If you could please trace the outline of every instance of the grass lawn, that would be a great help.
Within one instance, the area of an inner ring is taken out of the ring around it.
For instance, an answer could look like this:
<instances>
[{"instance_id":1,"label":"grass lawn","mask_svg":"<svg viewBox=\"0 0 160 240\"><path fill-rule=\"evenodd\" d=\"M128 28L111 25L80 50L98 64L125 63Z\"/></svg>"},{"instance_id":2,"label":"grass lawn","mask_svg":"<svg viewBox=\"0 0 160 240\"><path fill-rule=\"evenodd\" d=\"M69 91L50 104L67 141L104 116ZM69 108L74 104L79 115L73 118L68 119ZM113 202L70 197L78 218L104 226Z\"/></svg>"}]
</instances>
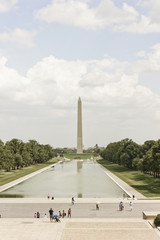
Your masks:
<instances>
[{"instance_id":1,"label":"grass lawn","mask_svg":"<svg viewBox=\"0 0 160 240\"><path fill-rule=\"evenodd\" d=\"M98 160L100 161L97 161L114 174L127 183L132 187L147 197L160 197L160 178L154 178L154 177L143 173L139 171L136 171L130 170L122 166L120 166L117 164L115 164L105 160Z\"/></svg>"},{"instance_id":2,"label":"grass lawn","mask_svg":"<svg viewBox=\"0 0 160 240\"><path fill-rule=\"evenodd\" d=\"M27 167L25 167L21 169L13 170L9 172L6 172L0 171L0 186L1 186L15 180L24 176L31 173L48 166L58 161L54 159L52 159L50 160L45 163L32 165Z\"/></svg>"},{"instance_id":3,"label":"grass lawn","mask_svg":"<svg viewBox=\"0 0 160 240\"><path fill-rule=\"evenodd\" d=\"M71 159L89 159L94 155L89 153L85 153L83 154L64 154L64 157Z\"/></svg>"}]
</instances>

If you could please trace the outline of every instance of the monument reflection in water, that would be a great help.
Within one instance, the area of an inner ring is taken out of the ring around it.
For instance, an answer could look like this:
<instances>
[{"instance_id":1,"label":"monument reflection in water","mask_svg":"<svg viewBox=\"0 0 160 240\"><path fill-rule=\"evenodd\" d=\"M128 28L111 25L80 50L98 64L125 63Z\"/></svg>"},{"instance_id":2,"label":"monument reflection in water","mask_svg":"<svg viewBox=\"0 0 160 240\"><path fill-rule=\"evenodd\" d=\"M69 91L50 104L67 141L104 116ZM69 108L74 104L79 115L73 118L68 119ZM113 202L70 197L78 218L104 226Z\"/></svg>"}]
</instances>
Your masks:
<instances>
[{"instance_id":1,"label":"monument reflection in water","mask_svg":"<svg viewBox=\"0 0 160 240\"><path fill-rule=\"evenodd\" d=\"M92 161L88 160L72 160L74 161L59 163L54 167L15 186L3 192L2 194L11 194L22 195L25 197L47 197L48 194L57 198L60 197L73 197L71 196L82 198L93 198L97 197L104 198L117 198L122 197L125 192L114 182L108 176L98 164Z\"/></svg>"}]
</instances>

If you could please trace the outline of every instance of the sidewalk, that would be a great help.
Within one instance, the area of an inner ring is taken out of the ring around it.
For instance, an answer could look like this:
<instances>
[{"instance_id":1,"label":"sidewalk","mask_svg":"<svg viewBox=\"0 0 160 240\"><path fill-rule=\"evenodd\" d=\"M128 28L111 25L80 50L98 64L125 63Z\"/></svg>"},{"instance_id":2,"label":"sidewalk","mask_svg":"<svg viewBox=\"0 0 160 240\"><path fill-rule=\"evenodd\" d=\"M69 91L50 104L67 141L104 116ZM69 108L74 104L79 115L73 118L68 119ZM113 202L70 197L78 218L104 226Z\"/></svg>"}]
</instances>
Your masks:
<instances>
[{"instance_id":1,"label":"sidewalk","mask_svg":"<svg viewBox=\"0 0 160 240\"><path fill-rule=\"evenodd\" d=\"M38 201L35 199L29 200L29 202L26 202L27 199L5 199L1 199L0 204L0 213L2 216L2 218L32 218L35 212L40 212L42 218L46 212L48 216L48 212L51 207L56 215L60 211L65 210L66 213L70 207L72 210L72 217L75 218L116 218L129 218L131 219L138 218L142 219L142 212L147 211L153 212L156 211L156 212L160 211L160 201L154 200L155 201L141 200L136 200L132 201L133 205L132 212L129 205L130 200L124 200L124 211L119 211L119 202L121 202L117 200L110 202L100 202L99 206L99 210L96 210L96 201L90 202L85 201L81 202L76 202L80 199L75 199L75 204L71 206L71 201L62 202L54 201L56 200L51 200L43 202Z\"/></svg>"},{"instance_id":2,"label":"sidewalk","mask_svg":"<svg viewBox=\"0 0 160 240\"><path fill-rule=\"evenodd\" d=\"M160 240L160 235L158 230L152 229L150 225L146 221L137 219L133 220L127 219L116 219L112 220L108 219L61 219L61 223L50 222L48 218L47 220L41 219L33 219L35 218L27 219L0 219L0 240L43 240L47 239L60 240L95 240L99 239L108 240L108 239L115 240L135 240L139 239L144 240Z\"/></svg>"}]
</instances>

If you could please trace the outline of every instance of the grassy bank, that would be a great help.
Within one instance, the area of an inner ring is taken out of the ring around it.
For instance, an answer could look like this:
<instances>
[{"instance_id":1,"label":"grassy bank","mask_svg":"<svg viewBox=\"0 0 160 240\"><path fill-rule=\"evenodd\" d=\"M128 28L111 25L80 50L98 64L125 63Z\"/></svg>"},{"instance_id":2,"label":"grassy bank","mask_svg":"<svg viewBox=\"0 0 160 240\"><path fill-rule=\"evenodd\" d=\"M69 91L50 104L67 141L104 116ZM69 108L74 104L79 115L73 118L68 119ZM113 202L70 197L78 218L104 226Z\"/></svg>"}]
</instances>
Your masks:
<instances>
[{"instance_id":1,"label":"grassy bank","mask_svg":"<svg viewBox=\"0 0 160 240\"><path fill-rule=\"evenodd\" d=\"M25 167L21 169L13 170L9 172L5 172L1 171L0 174L0 186L1 186L15 180L20 178L26 175L41 169L50 165L58 161L54 159L53 159L49 160L49 161L45 163L32 165L27 167Z\"/></svg>"},{"instance_id":2,"label":"grassy bank","mask_svg":"<svg viewBox=\"0 0 160 240\"><path fill-rule=\"evenodd\" d=\"M90 154L84 153L86 154L64 154L64 157L71 159L89 159L94 155L92 154L88 153Z\"/></svg>"},{"instance_id":3,"label":"grassy bank","mask_svg":"<svg viewBox=\"0 0 160 240\"><path fill-rule=\"evenodd\" d=\"M117 164L115 164L105 160L99 160L101 161L97 161L110 171L121 179L127 183L132 187L147 197L160 197L160 180L159 178L155 178L151 176L138 171L133 171L126 168Z\"/></svg>"}]
</instances>

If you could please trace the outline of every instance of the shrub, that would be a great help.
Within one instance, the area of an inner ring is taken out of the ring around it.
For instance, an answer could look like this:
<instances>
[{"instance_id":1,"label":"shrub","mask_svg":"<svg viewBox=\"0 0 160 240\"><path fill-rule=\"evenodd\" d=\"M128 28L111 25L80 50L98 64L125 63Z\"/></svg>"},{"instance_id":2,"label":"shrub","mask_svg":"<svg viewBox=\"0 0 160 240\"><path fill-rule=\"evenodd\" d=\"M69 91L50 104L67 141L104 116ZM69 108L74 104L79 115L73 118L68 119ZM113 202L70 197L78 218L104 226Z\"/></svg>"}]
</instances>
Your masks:
<instances>
[{"instance_id":1,"label":"shrub","mask_svg":"<svg viewBox=\"0 0 160 240\"><path fill-rule=\"evenodd\" d=\"M160 214L158 214L154 220L154 224L156 227L160 226Z\"/></svg>"}]
</instances>

